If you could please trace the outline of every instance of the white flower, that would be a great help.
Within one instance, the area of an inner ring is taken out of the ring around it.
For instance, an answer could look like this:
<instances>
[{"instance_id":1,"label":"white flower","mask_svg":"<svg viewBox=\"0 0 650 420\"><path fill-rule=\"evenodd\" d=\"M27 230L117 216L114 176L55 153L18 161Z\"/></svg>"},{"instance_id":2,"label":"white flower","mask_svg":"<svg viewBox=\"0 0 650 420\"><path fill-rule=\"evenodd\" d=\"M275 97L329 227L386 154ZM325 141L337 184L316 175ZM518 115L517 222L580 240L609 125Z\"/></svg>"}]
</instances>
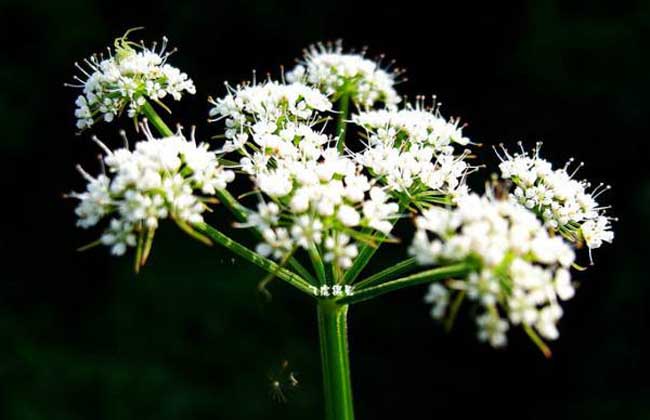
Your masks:
<instances>
[{"instance_id":1,"label":"white flower","mask_svg":"<svg viewBox=\"0 0 650 420\"><path fill-rule=\"evenodd\" d=\"M367 59L361 54L343 53L342 43L338 42L333 45L314 44L306 51L302 61L292 70L285 75L289 82L304 82L319 88L327 95L334 95L349 94L351 98L357 105L367 108L371 108L379 102L391 107L400 102L400 98L394 88L396 80L400 73L398 71L390 73L382 69L377 62Z\"/></svg>"},{"instance_id":2,"label":"white flower","mask_svg":"<svg viewBox=\"0 0 650 420\"><path fill-rule=\"evenodd\" d=\"M367 218L369 226L387 235L392 230L393 224L392 219L394 219L399 209L398 203L388 202L389 198L384 192L383 190L377 187L373 187L370 191L370 200L363 203L363 215Z\"/></svg>"},{"instance_id":3,"label":"white flower","mask_svg":"<svg viewBox=\"0 0 650 420\"><path fill-rule=\"evenodd\" d=\"M401 110L380 110L361 112L353 116L353 121L368 132L368 147L358 155L359 161L376 175L391 190L399 193L406 192L411 199L421 203L436 203L453 196L465 189L464 177L476 169L465 162L470 152L465 151L457 155L454 154L454 145L467 145L471 141L462 135L462 127L457 120L446 121L441 115L438 108L426 109L421 101L414 105L408 104Z\"/></svg>"},{"instance_id":4,"label":"white flower","mask_svg":"<svg viewBox=\"0 0 650 420\"><path fill-rule=\"evenodd\" d=\"M323 223L318 219L314 219L307 215L299 216L291 229L291 234L293 238L299 246L305 249L309 249L312 244L320 244L322 240L322 235Z\"/></svg>"},{"instance_id":5,"label":"white flower","mask_svg":"<svg viewBox=\"0 0 650 420\"><path fill-rule=\"evenodd\" d=\"M507 343L506 333L509 328L507 321L490 312L486 312L476 318L476 322L479 329L478 334L478 339L483 342L489 342L492 347L499 348L505 346Z\"/></svg>"},{"instance_id":6,"label":"white flower","mask_svg":"<svg viewBox=\"0 0 650 420\"><path fill-rule=\"evenodd\" d=\"M264 239L264 242L260 242L256 247L256 252L264 256L271 256L277 259L281 259L291 252L293 248L293 242L288 232L285 228L276 228L278 229L267 228L262 231L262 235Z\"/></svg>"},{"instance_id":7,"label":"white flower","mask_svg":"<svg viewBox=\"0 0 650 420\"><path fill-rule=\"evenodd\" d=\"M432 283L429 287L428 293L424 299L426 303L434 304L431 313L432 317L436 319L442 319L446 313L449 302L449 293L448 289L441 285L437 283Z\"/></svg>"},{"instance_id":8,"label":"white flower","mask_svg":"<svg viewBox=\"0 0 650 420\"><path fill-rule=\"evenodd\" d=\"M358 225L360 221L360 216L358 212L352 207L348 205L343 205L338 208L337 215L338 219L347 227L353 227Z\"/></svg>"},{"instance_id":9,"label":"white flower","mask_svg":"<svg viewBox=\"0 0 650 420\"><path fill-rule=\"evenodd\" d=\"M262 214L252 214L243 226L252 227L261 232L270 229L276 232L278 228L286 229L293 245L308 251L325 250L325 259L342 269L349 268L358 250L356 240L369 232L360 232L370 227L370 234L378 232L388 235L392 229L394 220L398 217L399 206L364 173L364 167L352 156L338 151L330 137L317 129L315 121L325 121L322 113L331 110L331 102L316 89L297 83L287 85L268 80L263 84L246 85L231 89L226 97L211 101L214 105L212 116L225 119L227 150L239 153L242 170L249 175L263 202L274 202L279 211L271 221ZM262 238L267 244L260 245L262 251L276 259L286 254L275 249L293 249L288 246L280 246L277 238L269 233ZM248 136L244 142L237 136Z\"/></svg>"},{"instance_id":10,"label":"white flower","mask_svg":"<svg viewBox=\"0 0 650 420\"><path fill-rule=\"evenodd\" d=\"M582 235L588 247L593 249L601 246L603 242L612 243L615 234L611 231L610 220L608 217L600 216L595 219L591 219L582 224L581 229Z\"/></svg>"},{"instance_id":11,"label":"white flower","mask_svg":"<svg viewBox=\"0 0 650 420\"><path fill-rule=\"evenodd\" d=\"M111 247L111 253L118 256L123 255L126 251L127 247L132 247L136 245L136 236L133 232L133 226L129 223L125 221L116 219L112 219L108 227L100 238L101 243Z\"/></svg>"},{"instance_id":12,"label":"white flower","mask_svg":"<svg viewBox=\"0 0 650 420\"><path fill-rule=\"evenodd\" d=\"M462 134L463 127L458 119L444 120L437 105L427 110L420 101L415 104L406 104L405 108L400 110L377 110L361 112L353 116L353 122L375 134L370 141L376 143L393 144L397 135L401 133L409 143L421 146L427 145L432 147L437 152L443 152L455 144L464 146L471 143L469 139Z\"/></svg>"},{"instance_id":13,"label":"white flower","mask_svg":"<svg viewBox=\"0 0 650 420\"><path fill-rule=\"evenodd\" d=\"M356 244L350 244L350 237L344 234L339 234L333 237L328 237L325 242L325 247L327 251L324 256L324 260L327 262L334 262L343 269L351 267L353 260L358 254L358 250Z\"/></svg>"},{"instance_id":14,"label":"white flower","mask_svg":"<svg viewBox=\"0 0 650 420\"><path fill-rule=\"evenodd\" d=\"M455 209L430 208L416 218L417 233L409 250L419 264L430 264L466 262L469 271L464 279L448 283L450 288L465 291L468 298L483 307L484 311L477 319L480 340L489 342L496 347L506 344L507 318L513 324L523 324L536 329L544 338L553 339L558 336L556 324L560 317L558 301L570 299L574 294L568 269L576 258L572 249L560 236L552 236L534 213L512 200L497 200L488 196L480 197L474 193L457 199ZM435 305L433 310L437 314L444 315L443 304L432 298L427 298ZM436 286L436 295L444 296L438 289L444 286Z\"/></svg>"},{"instance_id":15,"label":"white flower","mask_svg":"<svg viewBox=\"0 0 650 420\"><path fill-rule=\"evenodd\" d=\"M302 125L310 122L315 113L331 110L332 105L328 98L317 90L299 83L285 84L267 80L264 84L245 84L234 87L227 85L228 93L225 97L209 101L213 106L209 113L215 122L224 118L227 129L225 133L227 141L224 148L227 152L241 149L252 137L258 145L268 148L281 150L282 146L290 144L295 136L305 137L308 143L317 144L324 138L316 133L305 131L306 126ZM269 136L275 132L277 136ZM309 149L302 152L308 153Z\"/></svg>"},{"instance_id":16,"label":"white flower","mask_svg":"<svg viewBox=\"0 0 650 420\"><path fill-rule=\"evenodd\" d=\"M215 153L208 150L208 146L203 143L197 144L195 140L188 141L179 131L176 135L159 139L153 137L146 124L143 128L147 139L137 143L133 152L125 148L112 151L96 139L94 139L106 153L102 160L107 172L95 178L78 168L88 183L85 192L71 193L71 197L78 199L79 203L75 211L79 218L78 225L86 229L95 225L103 218L110 215L112 219L101 239L102 243L111 247L113 254L122 255L128 246L135 246L136 234L157 229L160 220L170 217L191 224L201 222L203 213L207 207L201 194L212 195L216 189L223 189L234 177L234 173L221 166Z\"/></svg>"},{"instance_id":17,"label":"white flower","mask_svg":"<svg viewBox=\"0 0 650 420\"><path fill-rule=\"evenodd\" d=\"M151 49L142 44L137 44L127 40L128 33L116 40L114 52L109 49L109 57L94 55L84 61L85 66L75 64L84 77L74 77L80 83L68 86L81 88L83 92L76 100L77 127L84 130L100 120L110 122L126 108L129 117L133 118L140 114L142 106L146 103L146 99L157 102L169 95L178 101L185 92L192 94L196 91L192 80L184 73L166 62L172 51L166 51L167 41L165 37L159 49L155 43Z\"/></svg>"},{"instance_id":18,"label":"white flower","mask_svg":"<svg viewBox=\"0 0 650 420\"><path fill-rule=\"evenodd\" d=\"M497 153L501 162L499 166L502 178L512 180L516 186L513 197L528 208L535 211L548 227L558 232L568 239L574 241L582 239L590 250L600 247L603 242L612 242L614 235L611 229L611 221L616 220L604 214L607 207L600 207L595 199L611 187L601 185L589 192L590 183L583 181L579 181L574 178L582 163L569 174L569 169L572 159L562 168L554 170L550 163L540 157L541 143L537 143L533 153L527 153L522 147L521 152L511 155L504 147L501 154Z\"/></svg>"}]
</instances>

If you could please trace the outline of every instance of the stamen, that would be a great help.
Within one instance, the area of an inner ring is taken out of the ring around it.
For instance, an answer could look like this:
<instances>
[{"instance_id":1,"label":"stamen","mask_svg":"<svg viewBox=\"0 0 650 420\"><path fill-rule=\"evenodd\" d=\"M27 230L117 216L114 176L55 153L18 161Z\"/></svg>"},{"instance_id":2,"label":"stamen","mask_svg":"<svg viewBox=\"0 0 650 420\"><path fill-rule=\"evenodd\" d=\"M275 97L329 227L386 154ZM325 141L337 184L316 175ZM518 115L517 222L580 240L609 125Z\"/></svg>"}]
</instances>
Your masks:
<instances>
[{"instance_id":1,"label":"stamen","mask_svg":"<svg viewBox=\"0 0 650 420\"><path fill-rule=\"evenodd\" d=\"M76 165L76 168L79 173L88 181L91 182L95 180L95 179L82 168L81 165Z\"/></svg>"},{"instance_id":2,"label":"stamen","mask_svg":"<svg viewBox=\"0 0 650 420\"><path fill-rule=\"evenodd\" d=\"M74 64L85 76L89 78L91 77L89 73L87 73L85 69L81 66L80 66L78 62L75 62Z\"/></svg>"},{"instance_id":3,"label":"stamen","mask_svg":"<svg viewBox=\"0 0 650 420\"><path fill-rule=\"evenodd\" d=\"M568 171L568 169L575 159L572 157L565 163L564 170L564 171Z\"/></svg>"},{"instance_id":4,"label":"stamen","mask_svg":"<svg viewBox=\"0 0 650 420\"><path fill-rule=\"evenodd\" d=\"M124 143L124 147L128 150L129 150L129 144L127 135L125 129L124 131L123 129L119 131L119 133L122 138Z\"/></svg>"},{"instance_id":5,"label":"stamen","mask_svg":"<svg viewBox=\"0 0 650 420\"><path fill-rule=\"evenodd\" d=\"M98 144L101 149L108 155L112 155L112 151L103 143L102 143L96 135L94 135L90 138L97 144Z\"/></svg>"},{"instance_id":6,"label":"stamen","mask_svg":"<svg viewBox=\"0 0 650 420\"><path fill-rule=\"evenodd\" d=\"M509 153L507 149L505 147L503 143L499 143L499 146L503 152L505 157L507 157L507 159L511 159L513 158Z\"/></svg>"},{"instance_id":7,"label":"stamen","mask_svg":"<svg viewBox=\"0 0 650 420\"><path fill-rule=\"evenodd\" d=\"M97 155L97 158L99 162L102 173L102 174L106 175L106 170L103 158L101 155Z\"/></svg>"},{"instance_id":8,"label":"stamen","mask_svg":"<svg viewBox=\"0 0 650 420\"><path fill-rule=\"evenodd\" d=\"M196 143L195 132L196 134L196 125L192 125L191 127L191 131L190 136L193 143Z\"/></svg>"},{"instance_id":9,"label":"stamen","mask_svg":"<svg viewBox=\"0 0 650 420\"><path fill-rule=\"evenodd\" d=\"M592 198L595 199L603 193L611 189L611 185L607 185L606 187L601 190L597 193L593 195L592 194Z\"/></svg>"},{"instance_id":10,"label":"stamen","mask_svg":"<svg viewBox=\"0 0 650 420\"><path fill-rule=\"evenodd\" d=\"M576 167L572 173L571 173L569 178L572 179L579 170L580 168L584 166L584 162L580 162L580 164Z\"/></svg>"}]
</instances>

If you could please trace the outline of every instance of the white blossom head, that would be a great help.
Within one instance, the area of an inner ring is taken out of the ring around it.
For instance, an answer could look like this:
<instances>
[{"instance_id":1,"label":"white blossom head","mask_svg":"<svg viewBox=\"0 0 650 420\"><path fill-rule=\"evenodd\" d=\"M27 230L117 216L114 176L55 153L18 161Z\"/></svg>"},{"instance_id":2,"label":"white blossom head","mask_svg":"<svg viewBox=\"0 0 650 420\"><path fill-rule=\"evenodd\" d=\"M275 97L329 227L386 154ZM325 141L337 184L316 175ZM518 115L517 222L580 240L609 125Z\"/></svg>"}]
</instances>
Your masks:
<instances>
[{"instance_id":1,"label":"white blossom head","mask_svg":"<svg viewBox=\"0 0 650 420\"><path fill-rule=\"evenodd\" d=\"M586 244L590 251L599 247L605 242L612 242L614 235L610 222L615 219L606 215L606 210L610 207L598 205L597 198L612 187L600 184L593 189L588 181L574 179L583 162L571 168L574 159L569 160L562 168L554 169L551 163L540 157L541 142L536 145L532 153L526 152L519 142L520 152L511 154L503 146L497 154L501 161L499 168L503 179L512 181L514 185L513 198L532 211L550 228L573 242Z\"/></svg>"},{"instance_id":2,"label":"white blossom head","mask_svg":"<svg viewBox=\"0 0 650 420\"><path fill-rule=\"evenodd\" d=\"M105 219L110 219L98 243L110 246L112 254L123 255L129 247L140 247L143 241L152 239L160 220L170 218L186 229L191 225L203 221L202 215L216 190L225 188L234 178L234 173L220 165L217 154L209 150L207 143L196 143L193 132L191 140L187 140L179 129L176 135L155 139L146 124L141 124L147 139L136 143L133 151L127 147L111 150L94 137L105 153L101 160L104 172L94 178L79 166L79 170L88 183L84 192L71 192L70 196L79 200L75 212L78 217L78 227L89 228L96 225Z\"/></svg>"},{"instance_id":3,"label":"white blossom head","mask_svg":"<svg viewBox=\"0 0 650 420\"><path fill-rule=\"evenodd\" d=\"M394 88L398 77L403 73L399 70L382 69L380 63L369 59L365 57L365 50L360 53L344 53L341 41L334 43L312 45L306 50L302 59L285 77L291 82L299 81L320 88L322 92L336 99L342 95L348 95L357 106L364 108L371 108L380 103L388 107L393 107L399 103L401 99Z\"/></svg>"},{"instance_id":4,"label":"white blossom head","mask_svg":"<svg viewBox=\"0 0 650 420\"><path fill-rule=\"evenodd\" d=\"M421 265L460 263L467 263L466 276L431 286L426 300L434 305L432 313L435 318L450 316L449 302L461 295L478 304L481 309L476 320L479 330L479 338L497 348L506 344L506 332L510 325L522 325L527 332L551 340L558 338L557 323L563 312L558 302L571 298L574 293L569 271L574 259L574 249L560 236L550 235L548 231L532 212L514 201L496 199L490 194L481 197L473 193L457 199L457 205L453 210L436 207L427 210L416 219L417 232L409 251Z\"/></svg>"},{"instance_id":5,"label":"white blossom head","mask_svg":"<svg viewBox=\"0 0 650 420\"><path fill-rule=\"evenodd\" d=\"M269 80L261 84L243 85L229 91L225 97L211 101L214 106L211 115L216 119L225 119L225 151L239 154L240 170L250 178L258 198L257 209L242 226L255 228L263 235L257 250L261 255L281 259L300 249L310 252L317 248L322 251L324 260L341 270L349 268L358 252L358 243L373 237L361 230L389 234L398 215L399 206L364 173L364 167L352 157L334 147L334 140L323 131L332 105L328 98L318 90L300 83L283 84Z\"/></svg>"},{"instance_id":6,"label":"white blossom head","mask_svg":"<svg viewBox=\"0 0 650 420\"><path fill-rule=\"evenodd\" d=\"M167 51L167 38L163 37L161 46L154 42L150 48L143 43L136 43L128 40L129 29L125 35L115 40L114 49L108 48L107 55L94 55L84 60L83 64L74 63L82 75L74 77L77 83L66 86L81 88L83 93L77 97L75 114L78 128L83 129L89 128L98 121L110 122L125 111L130 118L135 118L142 112L142 108L148 100L158 103L163 106L161 101L169 95L178 102L184 93L194 94L196 90L193 81L183 72L167 63L167 59L174 51Z\"/></svg>"},{"instance_id":7,"label":"white blossom head","mask_svg":"<svg viewBox=\"0 0 650 420\"><path fill-rule=\"evenodd\" d=\"M326 96L316 89L300 83L285 84L270 80L261 83L254 82L242 84L235 87L226 84L227 94L223 97L216 99L208 99L212 106L209 113L212 122L224 120L226 129L225 134L226 141L224 147L224 151L232 151L244 148L251 137L259 139L267 135L280 134L282 130L300 126L308 126L317 121L320 113L332 110L332 104Z\"/></svg>"},{"instance_id":8,"label":"white blossom head","mask_svg":"<svg viewBox=\"0 0 650 420\"><path fill-rule=\"evenodd\" d=\"M254 228L262 233L263 240L256 249L263 255L281 259L301 248L310 253L315 249L323 250L324 260L342 271L350 267L358 252L358 244L373 240L372 232L389 235L399 211L399 206L379 187L363 173L363 168L354 159L339 154L336 148L327 146L331 141L328 136L314 132L306 126L302 126L286 135L289 140L284 140L281 135L271 134L279 144L277 148L264 147L265 152L258 152L241 158L241 169L249 175L258 194L257 212L253 212L244 226Z\"/></svg>"},{"instance_id":9,"label":"white blossom head","mask_svg":"<svg viewBox=\"0 0 650 420\"><path fill-rule=\"evenodd\" d=\"M391 191L405 201L414 203L418 207L450 202L453 197L466 192L465 177L477 168L466 162L471 153L466 149L456 150L472 143L462 132L464 126L460 124L458 119L447 120L440 114L439 105L434 102L434 106L429 108L424 105L424 99L419 98L415 104L408 104L401 110L376 110L361 112L353 116L352 121L366 131L367 148L357 155L360 162L370 170Z\"/></svg>"}]
</instances>

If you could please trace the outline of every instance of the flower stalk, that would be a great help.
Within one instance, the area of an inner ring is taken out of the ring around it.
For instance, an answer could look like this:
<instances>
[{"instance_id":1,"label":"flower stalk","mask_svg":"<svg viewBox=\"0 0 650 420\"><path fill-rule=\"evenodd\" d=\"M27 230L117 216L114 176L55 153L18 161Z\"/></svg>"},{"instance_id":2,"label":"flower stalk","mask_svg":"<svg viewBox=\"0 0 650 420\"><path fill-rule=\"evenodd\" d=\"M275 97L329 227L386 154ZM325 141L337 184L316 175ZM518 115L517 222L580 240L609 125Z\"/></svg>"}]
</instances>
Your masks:
<instances>
[{"instance_id":1,"label":"flower stalk","mask_svg":"<svg viewBox=\"0 0 650 420\"><path fill-rule=\"evenodd\" d=\"M337 148L339 152L343 151L345 147L345 140L347 128L347 120L349 116L350 95L346 89L339 99L339 115L337 123L337 131L338 137L337 144Z\"/></svg>"},{"instance_id":2,"label":"flower stalk","mask_svg":"<svg viewBox=\"0 0 650 420\"><path fill-rule=\"evenodd\" d=\"M159 131L161 135L166 136L171 136L175 134L166 124L155 110L151 104L148 101L143 104L142 111L143 113L151 124Z\"/></svg>"},{"instance_id":3,"label":"flower stalk","mask_svg":"<svg viewBox=\"0 0 650 420\"><path fill-rule=\"evenodd\" d=\"M194 228L215 242L227 248L236 254L288 283L309 295L313 295L313 288L306 280L294 273L282 267L273 261L262 256L230 238L211 226L205 223L194 224Z\"/></svg>"},{"instance_id":4,"label":"flower stalk","mask_svg":"<svg viewBox=\"0 0 650 420\"><path fill-rule=\"evenodd\" d=\"M472 265L466 262L457 264L431 269L380 284L362 289L355 289L355 293L351 296L346 296L336 300L340 305L347 305L362 302L396 290L417 285L430 283L437 280L442 280L450 278L464 276L472 270Z\"/></svg>"}]
</instances>

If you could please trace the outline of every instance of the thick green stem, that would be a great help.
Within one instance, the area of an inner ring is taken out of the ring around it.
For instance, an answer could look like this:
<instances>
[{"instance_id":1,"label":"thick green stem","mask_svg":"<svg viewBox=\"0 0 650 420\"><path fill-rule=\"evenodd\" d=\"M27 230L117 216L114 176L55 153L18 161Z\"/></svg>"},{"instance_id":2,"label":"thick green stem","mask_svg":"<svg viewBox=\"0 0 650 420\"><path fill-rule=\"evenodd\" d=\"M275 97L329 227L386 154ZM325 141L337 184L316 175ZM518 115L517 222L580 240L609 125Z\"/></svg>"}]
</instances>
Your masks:
<instances>
[{"instance_id":1,"label":"thick green stem","mask_svg":"<svg viewBox=\"0 0 650 420\"><path fill-rule=\"evenodd\" d=\"M320 300L317 307L324 389L326 420L353 420L354 416L350 372L347 336L347 305L339 305L331 300Z\"/></svg>"},{"instance_id":2,"label":"thick green stem","mask_svg":"<svg viewBox=\"0 0 650 420\"><path fill-rule=\"evenodd\" d=\"M142 107L142 111L147 118L150 123L159 131L161 135L166 136L171 136L175 134L166 124L158 114L149 102L145 102L145 103Z\"/></svg>"},{"instance_id":3,"label":"thick green stem","mask_svg":"<svg viewBox=\"0 0 650 420\"><path fill-rule=\"evenodd\" d=\"M217 197L222 204L230 211L238 222L246 222L249 212L249 211L246 207L240 204L232 194L228 191L224 189L225 190L217 190L216 193Z\"/></svg>"},{"instance_id":4,"label":"thick green stem","mask_svg":"<svg viewBox=\"0 0 650 420\"><path fill-rule=\"evenodd\" d=\"M337 133L338 137L337 144L337 148L339 152L343 151L345 147L345 141L347 126L347 121L349 114L350 94L346 92L341 95L339 99L339 116L337 124Z\"/></svg>"},{"instance_id":5,"label":"thick green stem","mask_svg":"<svg viewBox=\"0 0 650 420\"><path fill-rule=\"evenodd\" d=\"M466 275L472 268L470 264L466 263L461 263L452 265L428 270L370 287L354 291L353 295L343 297L336 300L340 304L352 304L371 299L398 289L433 282L431 281L439 280Z\"/></svg>"},{"instance_id":6,"label":"thick green stem","mask_svg":"<svg viewBox=\"0 0 650 420\"><path fill-rule=\"evenodd\" d=\"M211 226L204 223L193 224L194 228L214 241L227 248L236 254L281 279L312 296L314 295L314 288L306 281L301 277L294 273L282 267L273 261L261 256L243 245L233 240Z\"/></svg>"}]
</instances>

